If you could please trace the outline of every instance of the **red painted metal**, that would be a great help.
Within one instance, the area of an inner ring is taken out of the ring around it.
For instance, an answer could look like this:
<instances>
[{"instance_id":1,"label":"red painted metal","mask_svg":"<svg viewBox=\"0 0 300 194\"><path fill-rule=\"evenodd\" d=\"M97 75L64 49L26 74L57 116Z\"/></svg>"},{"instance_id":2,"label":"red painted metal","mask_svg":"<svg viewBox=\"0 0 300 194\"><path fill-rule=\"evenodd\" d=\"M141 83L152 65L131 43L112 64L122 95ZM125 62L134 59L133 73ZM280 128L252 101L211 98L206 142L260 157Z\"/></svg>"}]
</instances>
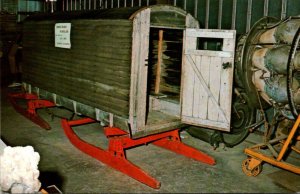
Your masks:
<instances>
[{"instance_id":1,"label":"red painted metal","mask_svg":"<svg viewBox=\"0 0 300 194\"><path fill-rule=\"evenodd\" d=\"M126 159L124 151L122 144L115 143L111 143L111 139L116 139L114 138L109 138L110 143L108 150L104 150L100 148L90 144L84 141L78 137L71 127L73 126L80 125L81 120L77 120L76 122L68 121L66 119L62 119L62 126L66 135L74 146L85 153L104 163L117 170L122 172L135 179L153 188L160 188L160 183L138 167L133 164ZM82 120L82 124L87 124L86 120ZM75 123L77 125L71 125Z\"/></svg>"},{"instance_id":2,"label":"red painted metal","mask_svg":"<svg viewBox=\"0 0 300 194\"><path fill-rule=\"evenodd\" d=\"M127 135L128 133L124 131L119 129L120 128L111 127L109 128L104 128L104 132L106 136L107 137L116 136Z\"/></svg>"},{"instance_id":3,"label":"red painted metal","mask_svg":"<svg viewBox=\"0 0 300 194\"><path fill-rule=\"evenodd\" d=\"M10 103L14 106L15 110L41 127L48 130L52 127L43 119L37 114L36 109L56 106L55 104L49 101L45 100L38 99L38 96L34 94L24 93L12 93L8 95L8 96ZM27 102L27 107L25 108L18 104L17 100L26 100Z\"/></svg>"},{"instance_id":4,"label":"red painted metal","mask_svg":"<svg viewBox=\"0 0 300 194\"><path fill-rule=\"evenodd\" d=\"M136 139L131 139L129 134L127 132L115 127L105 127L104 130L105 134L109 141L109 146L107 151L86 142L79 138L71 127L96 122L94 119L88 118L83 118L81 119L69 121L65 119L62 119L62 126L66 135L73 145L85 153L93 157L115 169L151 187L156 189L160 188L160 182L126 159L125 149L132 148L139 145L153 143L153 144L186 156L210 165L215 165L215 160L211 157L191 147L186 145L181 142L178 129L173 130ZM34 94L22 93L13 93L9 95L9 100L15 109L24 116L45 129L51 129L50 125L37 114L36 109L40 108L53 107L56 105L52 102L47 100L38 99L38 96ZM27 107L25 108L19 105L17 101L22 99L27 101Z\"/></svg>"},{"instance_id":5,"label":"red painted metal","mask_svg":"<svg viewBox=\"0 0 300 194\"><path fill-rule=\"evenodd\" d=\"M153 142L154 145L159 146L174 152L196 160L210 165L215 165L216 163L216 161L210 156L200 151L181 142L178 130L173 130L175 131L171 131L172 135L171 138L168 139L168 138L161 139L157 141Z\"/></svg>"},{"instance_id":6,"label":"red painted metal","mask_svg":"<svg viewBox=\"0 0 300 194\"><path fill-rule=\"evenodd\" d=\"M186 156L205 163L211 165L215 165L215 160L211 157L195 149L184 144L180 140L179 133L178 129L137 139L131 139L128 133L118 128L112 127L105 127L105 134L108 138L109 142L108 150L104 150L88 143L79 138L73 130L72 127L78 125L94 122L92 119L82 119L74 121L67 121L66 119L62 119L62 124L65 133L73 145L85 153L95 158L113 168L153 188L158 189L160 186L160 182L135 165L126 159L125 149L131 148L136 146L150 143L154 143L156 145Z\"/></svg>"}]
</instances>

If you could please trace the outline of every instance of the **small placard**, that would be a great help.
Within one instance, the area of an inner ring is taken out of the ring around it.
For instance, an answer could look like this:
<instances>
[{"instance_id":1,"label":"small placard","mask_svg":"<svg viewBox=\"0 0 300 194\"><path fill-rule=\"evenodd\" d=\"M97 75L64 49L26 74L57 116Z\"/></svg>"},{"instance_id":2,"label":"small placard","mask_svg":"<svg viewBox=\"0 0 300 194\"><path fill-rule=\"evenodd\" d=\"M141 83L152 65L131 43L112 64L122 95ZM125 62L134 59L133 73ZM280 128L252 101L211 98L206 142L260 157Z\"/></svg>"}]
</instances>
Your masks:
<instances>
[{"instance_id":1,"label":"small placard","mask_svg":"<svg viewBox=\"0 0 300 194\"><path fill-rule=\"evenodd\" d=\"M64 48L71 48L70 36L71 30L71 23L56 23L55 26L55 47Z\"/></svg>"}]
</instances>

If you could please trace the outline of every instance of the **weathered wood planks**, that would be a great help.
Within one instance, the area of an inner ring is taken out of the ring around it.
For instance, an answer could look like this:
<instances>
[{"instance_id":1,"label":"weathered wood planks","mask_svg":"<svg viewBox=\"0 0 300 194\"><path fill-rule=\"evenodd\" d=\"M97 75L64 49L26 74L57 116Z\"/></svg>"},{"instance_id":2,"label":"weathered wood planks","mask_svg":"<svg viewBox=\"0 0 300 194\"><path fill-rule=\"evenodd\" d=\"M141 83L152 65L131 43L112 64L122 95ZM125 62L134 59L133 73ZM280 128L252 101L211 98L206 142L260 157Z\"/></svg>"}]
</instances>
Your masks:
<instances>
[{"instance_id":1,"label":"weathered wood planks","mask_svg":"<svg viewBox=\"0 0 300 194\"><path fill-rule=\"evenodd\" d=\"M182 112L182 121L189 124L216 129L228 131L230 130L230 123L232 92L233 69L233 65L235 42L235 31L225 30L205 30L187 29L185 33L183 73ZM205 38L217 38L222 40L222 51L206 50L200 50L197 46L198 37Z\"/></svg>"}]
</instances>

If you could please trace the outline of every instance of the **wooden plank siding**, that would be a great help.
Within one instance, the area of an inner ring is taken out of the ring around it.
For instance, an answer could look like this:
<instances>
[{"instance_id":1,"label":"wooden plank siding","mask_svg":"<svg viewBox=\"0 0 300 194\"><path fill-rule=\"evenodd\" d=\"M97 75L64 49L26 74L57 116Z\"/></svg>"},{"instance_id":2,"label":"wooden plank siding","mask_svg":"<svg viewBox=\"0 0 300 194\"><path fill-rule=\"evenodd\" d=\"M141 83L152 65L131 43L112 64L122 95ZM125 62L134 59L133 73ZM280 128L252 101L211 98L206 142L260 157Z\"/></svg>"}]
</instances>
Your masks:
<instances>
[{"instance_id":1,"label":"wooden plank siding","mask_svg":"<svg viewBox=\"0 0 300 194\"><path fill-rule=\"evenodd\" d=\"M130 108L130 122L132 129L132 134L136 133L136 131L143 130L145 129L146 121L146 106L147 86L148 64L149 38L150 22L150 9L145 9L144 11L137 14L134 19L133 24L133 32L132 34L134 47L132 49L132 70L130 75L131 79Z\"/></svg>"},{"instance_id":2,"label":"wooden plank siding","mask_svg":"<svg viewBox=\"0 0 300 194\"><path fill-rule=\"evenodd\" d=\"M34 21L29 21L24 23L24 43L24 63L23 67L24 81L40 88L102 110L128 118L129 113L130 67L131 63L132 31L132 21L119 19L115 20L108 20L99 19L95 20L76 20L62 21L71 23L71 49L58 48L54 47L54 24L61 22L56 20Z\"/></svg>"},{"instance_id":3,"label":"wooden plank siding","mask_svg":"<svg viewBox=\"0 0 300 194\"><path fill-rule=\"evenodd\" d=\"M150 97L147 91L150 82L148 78L149 38L152 29L161 28L171 32L175 30L182 32L185 27L198 28L199 24L191 15L176 7L163 5L142 8L126 8L102 10L90 12L75 12L31 15L24 23L23 36L23 54L24 58L23 73L23 80L29 92L39 93L39 97L53 101L58 105L68 108L76 113L91 117L106 125L118 127L129 132L132 138L137 138L181 127L179 100L165 111L172 114L164 117L155 114L165 114L165 112L149 112ZM71 23L70 41L71 49L55 47L55 28L56 23ZM161 109L166 109L170 104L157 101ZM180 72L180 66L175 66L174 71ZM173 21L173 17L178 18Z\"/></svg>"}]
</instances>

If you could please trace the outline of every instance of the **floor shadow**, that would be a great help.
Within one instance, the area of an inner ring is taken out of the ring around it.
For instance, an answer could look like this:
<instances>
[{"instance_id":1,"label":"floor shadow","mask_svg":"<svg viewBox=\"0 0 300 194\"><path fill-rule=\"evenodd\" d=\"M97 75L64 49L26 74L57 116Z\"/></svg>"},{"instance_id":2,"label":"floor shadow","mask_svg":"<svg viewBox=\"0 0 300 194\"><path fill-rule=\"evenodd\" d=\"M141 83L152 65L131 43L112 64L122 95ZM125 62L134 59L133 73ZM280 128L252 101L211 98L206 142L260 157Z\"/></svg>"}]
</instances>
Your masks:
<instances>
[{"instance_id":1,"label":"floor shadow","mask_svg":"<svg viewBox=\"0 0 300 194\"><path fill-rule=\"evenodd\" d=\"M268 177L270 177L274 183L281 187L289 190L292 192L299 192L300 190L300 186L299 184L300 180L300 176L297 174L289 171L283 170L279 170L270 174L268 174Z\"/></svg>"},{"instance_id":2,"label":"floor shadow","mask_svg":"<svg viewBox=\"0 0 300 194\"><path fill-rule=\"evenodd\" d=\"M42 185L41 184L41 188L45 189L50 186L53 185L55 185L59 190L63 191L62 188L64 180L64 179L58 172L50 171L40 171L40 174L39 179Z\"/></svg>"}]
</instances>

